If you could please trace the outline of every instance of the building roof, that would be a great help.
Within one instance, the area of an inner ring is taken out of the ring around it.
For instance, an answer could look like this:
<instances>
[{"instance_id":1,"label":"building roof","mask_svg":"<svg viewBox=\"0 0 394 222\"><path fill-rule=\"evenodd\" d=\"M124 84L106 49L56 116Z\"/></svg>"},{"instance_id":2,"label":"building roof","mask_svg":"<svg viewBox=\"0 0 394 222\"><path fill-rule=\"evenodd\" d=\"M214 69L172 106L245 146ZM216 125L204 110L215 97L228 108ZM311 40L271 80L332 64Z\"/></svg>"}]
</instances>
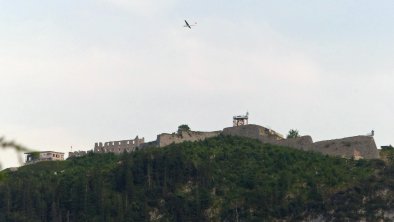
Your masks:
<instances>
[{"instance_id":1,"label":"building roof","mask_svg":"<svg viewBox=\"0 0 394 222\"><path fill-rule=\"evenodd\" d=\"M65 153L53 151L37 151L35 152L27 152L23 154L27 154L42 153L48 153L49 152L50 153L63 154Z\"/></svg>"}]
</instances>

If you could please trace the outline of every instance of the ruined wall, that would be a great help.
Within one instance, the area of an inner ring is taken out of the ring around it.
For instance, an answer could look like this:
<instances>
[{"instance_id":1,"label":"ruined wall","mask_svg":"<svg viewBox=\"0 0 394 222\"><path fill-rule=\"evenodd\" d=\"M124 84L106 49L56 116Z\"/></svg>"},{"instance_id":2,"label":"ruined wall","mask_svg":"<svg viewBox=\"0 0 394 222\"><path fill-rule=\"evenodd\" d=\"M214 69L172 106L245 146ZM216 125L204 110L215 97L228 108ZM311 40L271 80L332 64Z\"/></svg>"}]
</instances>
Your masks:
<instances>
[{"instance_id":1,"label":"ruined wall","mask_svg":"<svg viewBox=\"0 0 394 222\"><path fill-rule=\"evenodd\" d=\"M164 133L157 136L157 140L147 143L144 142L144 138L140 139L137 137L133 140L129 140L115 141L103 143L95 143L94 152L97 153L105 153L110 152L118 154L125 152L130 152L148 147L163 147L175 143L181 143L187 141L198 141L217 136L221 134L226 135L246 137L259 140L263 143L267 143L289 147L306 151L313 151L332 156L338 156L346 158L364 159L372 159L379 158L379 154L374 140L372 136L358 136L332 140L314 142L310 136L304 136L296 138L284 139L283 136L273 130L258 125L250 124L251 125L246 125L224 128L223 131L206 132L186 131L179 133L168 134ZM86 154L84 151L77 151L75 152L70 152L68 157L77 156L82 156Z\"/></svg>"},{"instance_id":2,"label":"ruined wall","mask_svg":"<svg viewBox=\"0 0 394 222\"><path fill-rule=\"evenodd\" d=\"M227 135L238 136L246 137L256 139L264 143L268 143L277 145L286 146L302 150L309 150L313 142L311 136L305 136L297 138L285 139L278 133L270 129L260 126L251 124L249 125L240 126L225 128L223 131L223 135Z\"/></svg>"},{"instance_id":3,"label":"ruined wall","mask_svg":"<svg viewBox=\"0 0 394 222\"><path fill-rule=\"evenodd\" d=\"M164 133L157 136L156 145L159 147L163 147L169 145L173 143L181 143L187 141L193 141L204 140L208 138L218 136L221 132L222 131L206 132L186 131L182 131L181 134L174 133L172 134L168 134Z\"/></svg>"},{"instance_id":4,"label":"ruined wall","mask_svg":"<svg viewBox=\"0 0 394 222\"><path fill-rule=\"evenodd\" d=\"M303 136L298 138L284 139L279 136L279 134L272 130L256 125L250 125L231 127L223 129L223 135L241 136L256 139L264 143L267 143L289 147L306 151L312 151L333 156L338 156L346 158L365 159L376 159L380 157L373 137L369 136L358 136L339 139L315 142L315 144L310 136Z\"/></svg>"},{"instance_id":5,"label":"ruined wall","mask_svg":"<svg viewBox=\"0 0 394 222\"><path fill-rule=\"evenodd\" d=\"M251 138L260 140L262 142L267 143L283 139L283 137L278 133L272 130L258 125L250 124L249 125L245 125L232 127L224 128L222 134L225 135L239 136Z\"/></svg>"},{"instance_id":6,"label":"ruined wall","mask_svg":"<svg viewBox=\"0 0 394 222\"><path fill-rule=\"evenodd\" d=\"M139 145L138 149L142 149L150 147L158 147L157 141L155 139L154 141L146 142Z\"/></svg>"},{"instance_id":7,"label":"ruined wall","mask_svg":"<svg viewBox=\"0 0 394 222\"><path fill-rule=\"evenodd\" d=\"M95 142L94 152L97 153L105 153L112 152L110 153L120 154L124 152L130 152L135 151L135 149L144 143L144 138L140 139L139 140L138 136L133 140L128 140L116 141L106 142L103 144L102 142L96 143Z\"/></svg>"},{"instance_id":8,"label":"ruined wall","mask_svg":"<svg viewBox=\"0 0 394 222\"><path fill-rule=\"evenodd\" d=\"M365 159L379 159L379 153L374 140L373 136L353 136L355 137L350 137L339 139L315 142L311 148L312 151L314 151L333 156L339 156L347 158L351 158L353 157L356 159L364 158Z\"/></svg>"},{"instance_id":9,"label":"ruined wall","mask_svg":"<svg viewBox=\"0 0 394 222\"><path fill-rule=\"evenodd\" d=\"M302 137L295 138L285 139L274 141L273 144L278 145L285 146L293 148L302 150L307 151L311 150L313 145L313 141L311 137L312 136L300 136Z\"/></svg>"}]
</instances>

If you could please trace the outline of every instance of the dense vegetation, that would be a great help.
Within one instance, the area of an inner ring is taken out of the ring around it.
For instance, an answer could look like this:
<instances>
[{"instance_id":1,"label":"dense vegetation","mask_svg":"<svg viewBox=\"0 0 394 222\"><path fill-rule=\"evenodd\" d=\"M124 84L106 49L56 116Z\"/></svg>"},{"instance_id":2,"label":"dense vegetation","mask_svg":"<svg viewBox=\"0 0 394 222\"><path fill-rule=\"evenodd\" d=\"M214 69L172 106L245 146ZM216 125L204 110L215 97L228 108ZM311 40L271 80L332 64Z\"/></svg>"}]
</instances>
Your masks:
<instances>
[{"instance_id":1,"label":"dense vegetation","mask_svg":"<svg viewBox=\"0 0 394 222\"><path fill-rule=\"evenodd\" d=\"M390 145L391 146L382 146L382 149L380 151L380 158L389 164L393 164L394 162L394 147Z\"/></svg>"},{"instance_id":2,"label":"dense vegetation","mask_svg":"<svg viewBox=\"0 0 394 222\"><path fill-rule=\"evenodd\" d=\"M325 156L318 154L265 144L250 139L221 136L199 142L187 142L162 148L149 148L132 153L119 156L111 154L93 154L60 162L43 162L20 168L17 172L5 171L1 172L3 178L0 182L0 221L270 221L278 219L297 220L320 218L327 220L357 220L364 218L372 220L383 218L385 210L394 209L392 203L386 200L392 197L394 170L391 165L378 160L371 161L361 160L357 161Z\"/></svg>"}]
</instances>

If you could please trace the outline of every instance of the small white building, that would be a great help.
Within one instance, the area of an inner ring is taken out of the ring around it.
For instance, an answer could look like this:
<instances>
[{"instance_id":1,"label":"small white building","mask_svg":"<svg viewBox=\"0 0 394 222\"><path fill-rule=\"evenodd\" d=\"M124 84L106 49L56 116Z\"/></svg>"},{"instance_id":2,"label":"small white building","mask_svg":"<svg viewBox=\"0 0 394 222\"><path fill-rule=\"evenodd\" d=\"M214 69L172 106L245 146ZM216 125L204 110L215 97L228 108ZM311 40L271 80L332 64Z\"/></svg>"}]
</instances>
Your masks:
<instances>
[{"instance_id":1,"label":"small white building","mask_svg":"<svg viewBox=\"0 0 394 222\"><path fill-rule=\"evenodd\" d=\"M64 153L51 151L42 151L38 152L33 152L25 153L26 155L26 160L25 165L30 164L42 161L59 161L64 160Z\"/></svg>"}]
</instances>

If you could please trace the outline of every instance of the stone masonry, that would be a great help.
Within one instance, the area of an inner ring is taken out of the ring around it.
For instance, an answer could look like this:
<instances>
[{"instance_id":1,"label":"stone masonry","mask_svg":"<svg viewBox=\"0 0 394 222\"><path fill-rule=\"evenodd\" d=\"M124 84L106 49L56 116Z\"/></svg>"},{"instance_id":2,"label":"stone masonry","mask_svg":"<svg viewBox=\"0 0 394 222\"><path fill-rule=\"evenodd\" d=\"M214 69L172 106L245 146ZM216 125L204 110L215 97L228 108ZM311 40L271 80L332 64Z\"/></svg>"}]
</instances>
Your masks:
<instances>
[{"instance_id":1,"label":"stone masonry","mask_svg":"<svg viewBox=\"0 0 394 222\"><path fill-rule=\"evenodd\" d=\"M169 145L173 143L181 143L187 141L194 141L203 140L212 137L218 136L221 132L221 131L206 132L186 131L182 131L179 135L178 133L168 134L164 133L157 136L156 145L159 147L163 147Z\"/></svg>"},{"instance_id":2,"label":"stone masonry","mask_svg":"<svg viewBox=\"0 0 394 222\"><path fill-rule=\"evenodd\" d=\"M116 141L106 142L103 144L102 142L96 143L95 144L94 149L94 153L106 153L110 152L113 153L120 154L124 152L131 152L133 151L142 144L144 143L144 138L140 139L139 140L138 136L133 140L126 140Z\"/></svg>"},{"instance_id":3,"label":"stone masonry","mask_svg":"<svg viewBox=\"0 0 394 222\"><path fill-rule=\"evenodd\" d=\"M296 138L286 139L275 136L275 132L265 128L257 125L245 125L243 126L239 126L226 128L222 131L224 135L229 135L246 137L256 139L264 143L268 143L278 145L285 146L301 150L317 152L332 156L338 156L346 158L365 159L379 159L379 154L373 136L357 136L338 139L314 142L310 136L304 136Z\"/></svg>"},{"instance_id":4,"label":"stone masonry","mask_svg":"<svg viewBox=\"0 0 394 222\"><path fill-rule=\"evenodd\" d=\"M314 142L310 136L303 136L296 138L285 139L282 135L270 129L257 125L251 124L247 125L243 125L225 128L221 131L206 132L190 131L182 131L178 133L167 134L169 133L158 134L157 140L145 143L144 138L140 139L137 137L133 140L114 141L103 143L95 143L93 153L110 153L120 154L124 152L134 152L137 148L142 149L149 147L163 147L175 143L181 143L187 141L198 141L221 135L225 135L246 137L256 139L263 143L267 143L277 145L308 151L318 152L327 155L334 156L338 156L346 158L365 159L374 159L379 158L379 155L373 136L359 136L330 140ZM83 151L78 151L69 153L69 157L76 157L85 155L87 153Z\"/></svg>"},{"instance_id":5,"label":"stone masonry","mask_svg":"<svg viewBox=\"0 0 394 222\"><path fill-rule=\"evenodd\" d=\"M315 142L310 150L318 152L329 155L341 156L346 158L353 157L356 159L364 158L365 159L379 159L379 153L376 146L373 136L353 136L355 137L350 137L339 139Z\"/></svg>"},{"instance_id":6,"label":"stone masonry","mask_svg":"<svg viewBox=\"0 0 394 222\"><path fill-rule=\"evenodd\" d=\"M283 140L283 136L276 132L270 129L262 127L262 126L251 124L247 125L244 125L225 128L223 130L223 135L227 135L240 136L252 138L260 140L263 142L270 142L279 140Z\"/></svg>"}]
</instances>

